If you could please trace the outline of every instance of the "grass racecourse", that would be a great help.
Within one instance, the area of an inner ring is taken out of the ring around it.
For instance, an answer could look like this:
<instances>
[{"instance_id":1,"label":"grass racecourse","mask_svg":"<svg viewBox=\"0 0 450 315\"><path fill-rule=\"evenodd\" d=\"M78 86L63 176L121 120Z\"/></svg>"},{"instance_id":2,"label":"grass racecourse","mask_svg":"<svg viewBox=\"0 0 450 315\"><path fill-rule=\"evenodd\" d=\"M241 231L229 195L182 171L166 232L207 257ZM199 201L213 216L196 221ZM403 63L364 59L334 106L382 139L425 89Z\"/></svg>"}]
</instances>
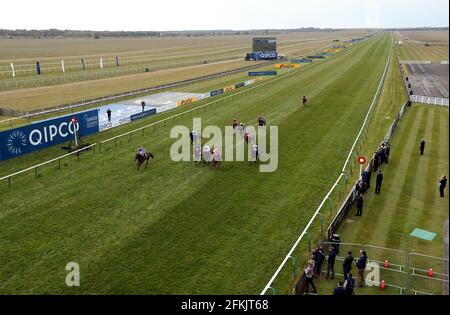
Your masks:
<instances>
[{"instance_id":1,"label":"grass racecourse","mask_svg":"<svg viewBox=\"0 0 450 315\"><path fill-rule=\"evenodd\" d=\"M439 31L413 31L398 33L396 35L396 40L403 41L403 44L397 46L398 51L401 60L410 61L430 61L433 63L439 63L442 61L448 61L449 51L449 31ZM424 44L429 42L430 46Z\"/></svg>"},{"instance_id":2,"label":"grass racecourse","mask_svg":"<svg viewBox=\"0 0 450 315\"><path fill-rule=\"evenodd\" d=\"M225 162L218 171L191 163L177 163L170 160L169 151L172 141L169 137L170 127L176 124L193 125L187 118L159 127L143 136L134 136L130 142L125 139L101 153L84 153L79 162L74 158L65 160L61 171L55 165L39 169L38 178L32 173L13 180L11 189L3 182L0 188L0 293L16 294L23 293L90 294L94 293L129 294L259 294L308 221L339 172L369 107L383 72L390 49L391 35L381 34L373 39L358 45L326 62L305 68L288 77L244 95L197 113L203 124L224 127L236 118L252 126L260 114L264 114L270 125L279 126L279 165L276 173L259 173L257 167L244 162ZM4 175L61 154L61 149L53 148L0 164L0 174ZM117 128L84 140L93 143L157 120L185 109L181 109ZM151 162L149 169L136 173L132 159L136 148L142 145L155 154L156 159ZM71 289L65 285L66 263L79 262L81 273L81 287ZM311 101L307 108L299 107L299 97L306 94Z\"/></svg>"}]
</instances>

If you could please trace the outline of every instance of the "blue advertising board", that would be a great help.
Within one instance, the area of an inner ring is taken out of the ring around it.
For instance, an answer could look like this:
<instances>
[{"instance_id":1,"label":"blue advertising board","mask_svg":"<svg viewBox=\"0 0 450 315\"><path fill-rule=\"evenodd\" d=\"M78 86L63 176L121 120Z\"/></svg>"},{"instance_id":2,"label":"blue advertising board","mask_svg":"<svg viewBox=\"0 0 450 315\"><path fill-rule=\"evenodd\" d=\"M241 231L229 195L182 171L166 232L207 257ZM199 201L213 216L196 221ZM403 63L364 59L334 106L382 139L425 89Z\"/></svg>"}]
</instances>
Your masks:
<instances>
[{"instance_id":1,"label":"blue advertising board","mask_svg":"<svg viewBox=\"0 0 450 315\"><path fill-rule=\"evenodd\" d=\"M216 90L210 92L211 97L219 95L224 93L224 90L223 89L220 89Z\"/></svg>"},{"instance_id":2,"label":"blue advertising board","mask_svg":"<svg viewBox=\"0 0 450 315\"><path fill-rule=\"evenodd\" d=\"M277 71L260 71L258 72L249 72L248 75L251 76L268 76L277 75Z\"/></svg>"},{"instance_id":3,"label":"blue advertising board","mask_svg":"<svg viewBox=\"0 0 450 315\"><path fill-rule=\"evenodd\" d=\"M245 86L245 82L240 83L236 84L235 85L235 89L238 89Z\"/></svg>"},{"instance_id":4,"label":"blue advertising board","mask_svg":"<svg viewBox=\"0 0 450 315\"><path fill-rule=\"evenodd\" d=\"M145 111L140 113L134 114L130 116L131 122L147 117L153 115L157 113L157 109L155 108L153 108L153 109Z\"/></svg>"},{"instance_id":5,"label":"blue advertising board","mask_svg":"<svg viewBox=\"0 0 450 315\"><path fill-rule=\"evenodd\" d=\"M292 63L311 63L314 61L311 59L298 59L294 60L291 60Z\"/></svg>"},{"instance_id":6,"label":"blue advertising board","mask_svg":"<svg viewBox=\"0 0 450 315\"><path fill-rule=\"evenodd\" d=\"M252 55L252 59L257 60L274 60L278 58L278 52L274 51L270 52L253 52Z\"/></svg>"},{"instance_id":7,"label":"blue advertising board","mask_svg":"<svg viewBox=\"0 0 450 315\"><path fill-rule=\"evenodd\" d=\"M53 119L51 119L25 126L0 132L0 160L5 160L26 154L52 146L73 139L76 131L80 137L86 136L95 133L99 131L99 124L98 109L82 112ZM71 122L74 117L77 122Z\"/></svg>"}]
</instances>

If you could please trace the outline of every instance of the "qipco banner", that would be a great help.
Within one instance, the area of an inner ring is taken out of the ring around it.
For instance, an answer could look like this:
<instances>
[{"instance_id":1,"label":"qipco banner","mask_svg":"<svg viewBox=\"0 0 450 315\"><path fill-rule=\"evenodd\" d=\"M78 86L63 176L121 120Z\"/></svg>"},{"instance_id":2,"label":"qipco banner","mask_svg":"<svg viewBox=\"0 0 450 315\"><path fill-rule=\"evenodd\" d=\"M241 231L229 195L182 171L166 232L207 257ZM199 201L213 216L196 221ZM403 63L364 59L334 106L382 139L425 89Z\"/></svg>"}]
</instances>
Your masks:
<instances>
[{"instance_id":1,"label":"qipco banner","mask_svg":"<svg viewBox=\"0 0 450 315\"><path fill-rule=\"evenodd\" d=\"M272 51L274 52L253 52L253 56L255 60L274 60L278 58L278 52Z\"/></svg>"},{"instance_id":2,"label":"qipco banner","mask_svg":"<svg viewBox=\"0 0 450 315\"><path fill-rule=\"evenodd\" d=\"M62 117L48 120L36 123L22 127L0 132L0 160L5 160L26 154L64 142L74 139L75 131L81 137L95 133L99 131L98 109L89 111L83 112Z\"/></svg>"}]
</instances>

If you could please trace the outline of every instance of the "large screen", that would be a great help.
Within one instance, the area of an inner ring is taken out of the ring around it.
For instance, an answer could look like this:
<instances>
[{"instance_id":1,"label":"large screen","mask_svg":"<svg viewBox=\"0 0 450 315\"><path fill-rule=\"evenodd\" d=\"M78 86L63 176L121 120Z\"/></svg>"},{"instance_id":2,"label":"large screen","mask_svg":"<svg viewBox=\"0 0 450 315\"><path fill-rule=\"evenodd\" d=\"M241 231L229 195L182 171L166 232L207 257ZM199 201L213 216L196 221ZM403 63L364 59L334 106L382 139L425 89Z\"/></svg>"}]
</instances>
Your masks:
<instances>
[{"instance_id":1,"label":"large screen","mask_svg":"<svg viewBox=\"0 0 450 315\"><path fill-rule=\"evenodd\" d=\"M273 52L277 51L277 38L273 37L267 38L269 37L262 37L260 38L253 38L253 52Z\"/></svg>"}]
</instances>

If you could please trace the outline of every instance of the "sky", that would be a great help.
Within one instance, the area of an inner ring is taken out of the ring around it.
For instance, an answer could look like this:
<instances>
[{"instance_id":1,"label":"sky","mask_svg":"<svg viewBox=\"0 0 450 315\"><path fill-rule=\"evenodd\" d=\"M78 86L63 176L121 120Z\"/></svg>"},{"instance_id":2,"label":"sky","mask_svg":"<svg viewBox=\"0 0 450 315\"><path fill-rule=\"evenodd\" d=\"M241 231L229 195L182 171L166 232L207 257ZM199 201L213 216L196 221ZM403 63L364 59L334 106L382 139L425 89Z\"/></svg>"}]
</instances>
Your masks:
<instances>
[{"instance_id":1,"label":"sky","mask_svg":"<svg viewBox=\"0 0 450 315\"><path fill-rule=\"evenodd\" d=\"M201 30L226 29L236 30L259 29L279 29L308 27L331 28L355 28L378 27L384 28L417 27L434 27L449 26L449 0L266 0L119 0L15 0L1 2L0 7L1 13L0 28L9 29L47 29L51 28L85 30L148 31Z\"/></svg>"}]
</instances>

